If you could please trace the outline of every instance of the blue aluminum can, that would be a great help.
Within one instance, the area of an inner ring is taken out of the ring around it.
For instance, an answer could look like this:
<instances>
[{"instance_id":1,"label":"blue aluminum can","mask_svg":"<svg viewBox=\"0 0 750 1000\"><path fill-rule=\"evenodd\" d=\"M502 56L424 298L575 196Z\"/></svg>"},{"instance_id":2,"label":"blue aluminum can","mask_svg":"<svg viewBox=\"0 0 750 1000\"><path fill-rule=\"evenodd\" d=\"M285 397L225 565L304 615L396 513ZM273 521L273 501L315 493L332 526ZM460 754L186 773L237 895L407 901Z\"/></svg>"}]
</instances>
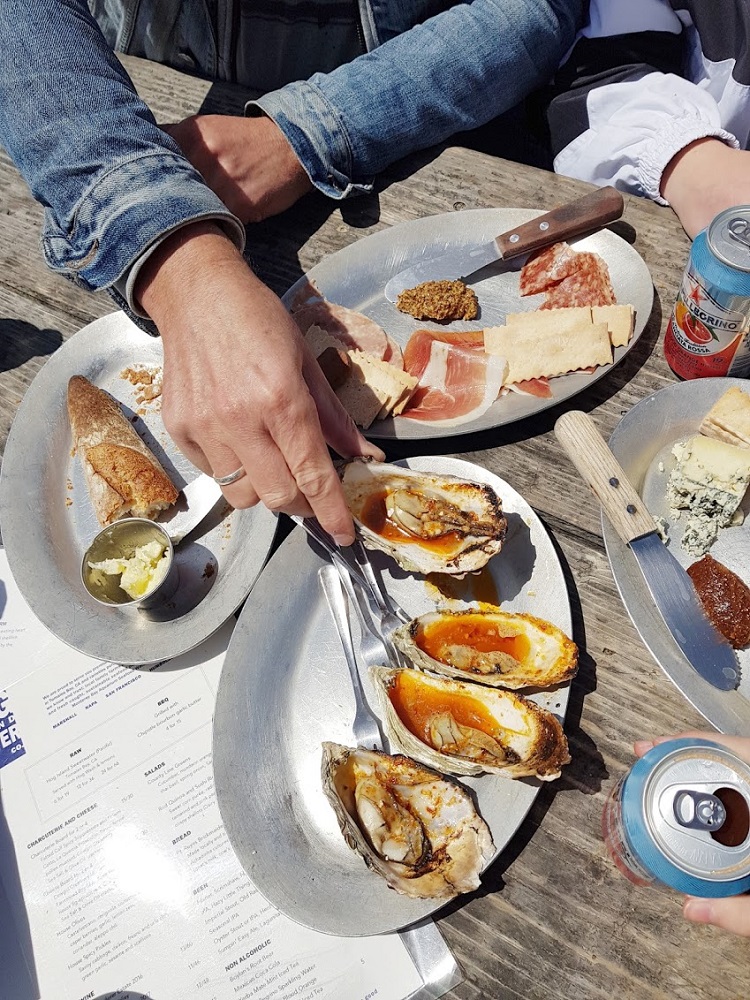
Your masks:
<instances>
[{"instance_id":1,"label":"blue aluminum can","mask_svg":"<svg viewBox=\"0 0 750 1000\"><path fill-rule=\"evenodd\" d=\"M661 884L686 894L702 897L725 897L750 891L750 766L723 747L705 739L681 738L657 745L641 758L618 783L606 802L601 825L605 843L618 869L635 884L643 886Z\"/></svg>"},{"instance_id":2,"label":"blue aluminum can","mask_svg":"<svg viewBox=\"0 0 750 1000\"><path fill-rule=\"evenodd\" d=\"M743 377L750 375L750 219L750 206L740 206L721 212L694 241L666 333L664 343L665 358L675 374L684 379L729 375Z\"/></svg>"}]
</instances>

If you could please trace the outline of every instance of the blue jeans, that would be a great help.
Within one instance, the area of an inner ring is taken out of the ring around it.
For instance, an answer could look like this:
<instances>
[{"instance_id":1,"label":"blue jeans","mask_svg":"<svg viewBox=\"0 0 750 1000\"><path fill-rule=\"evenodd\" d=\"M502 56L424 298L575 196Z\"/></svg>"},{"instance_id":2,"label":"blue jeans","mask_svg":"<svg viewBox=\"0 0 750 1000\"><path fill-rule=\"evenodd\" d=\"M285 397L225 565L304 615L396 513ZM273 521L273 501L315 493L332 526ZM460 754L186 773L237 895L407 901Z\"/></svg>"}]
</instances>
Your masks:
<instances>
[{"instance_id":1,"label":"blue jeans","mask_svg":"<svg viewBox=\"0 0 750 1000\"><path fill-rule=\"evenodd\" d=\"M204 0L91 0L92 15L85 0L0 0L0 139L45 210L42 247L49 266L89 289L112 287L147 248L167 232L188 221L208 217L219 219L238 244L245 238L241 225L206 185L136 95L127 74L112 53L112 47L220 78L231 78L231 36L218 28L230 22L235 0L216 0L210 9ZM435 0L358 0L367 53L334 71L293 83L248 104L248 114L261 109L278 123L317 189L336 199L371 188L373 176L398 158L492 119L549 79L574 39L583 0L480 0L435 8Z\"/></svg>"}]
</instances>

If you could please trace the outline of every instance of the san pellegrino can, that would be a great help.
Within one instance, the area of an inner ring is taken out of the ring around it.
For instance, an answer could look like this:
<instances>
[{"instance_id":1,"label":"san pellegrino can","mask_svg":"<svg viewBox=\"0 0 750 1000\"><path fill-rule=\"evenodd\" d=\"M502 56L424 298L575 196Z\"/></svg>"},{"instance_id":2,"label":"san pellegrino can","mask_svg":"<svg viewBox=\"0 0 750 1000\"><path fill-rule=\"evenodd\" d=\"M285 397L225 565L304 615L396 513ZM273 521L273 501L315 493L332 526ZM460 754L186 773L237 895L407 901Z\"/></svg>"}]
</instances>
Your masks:
<instances>
[{"instance_id":1,"label":"san pellegrino can","mask_svg":"<svg viewBox=\"0 0 750 1000\"><path fill-rule=\"evenodd\" d=\"M645 754L617 784L606 802L602 820L602 831L606 846L617 868L632 882L641 886L660 884L687 894L703 897L725 897L750 891L750 766L723 747L705 739L683 738L660 743Z\"/></svg>"},{"instance_id":2,"label":"san pellegrino can","mask_svg":"<svg viewBox=\"0 0 750 1000\"><path fill-rule=\"evenodd\" d=\"M667 362L677 376L684 379L730 375L744 377L750 375L750 214L750 204L722 211L694 240L671 317L665 335L664 349Z\"/></svg>"}]
</instances>

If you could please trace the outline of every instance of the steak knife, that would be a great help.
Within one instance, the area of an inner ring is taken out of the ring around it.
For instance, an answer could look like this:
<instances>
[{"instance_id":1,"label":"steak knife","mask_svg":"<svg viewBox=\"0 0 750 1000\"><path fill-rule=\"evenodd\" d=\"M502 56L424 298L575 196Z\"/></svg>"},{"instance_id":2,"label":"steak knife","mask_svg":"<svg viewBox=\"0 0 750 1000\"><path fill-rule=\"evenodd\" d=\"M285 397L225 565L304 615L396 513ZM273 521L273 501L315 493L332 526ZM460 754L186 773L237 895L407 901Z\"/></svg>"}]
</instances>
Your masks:
<instances>
[{"instance_id":1,"label":"steak knife","mask_svg":"<svg viewBox=\"0 0 750 1000\"><path fill-rule=\"evenodd\" d=\"M692 667L710 684L722 691L734 690L739 682L739 667L735 652L725 638L708 619L690 577L661 540L656 523L589 416L580 411L571 411L559 417L554 428L557 439L582 477L592 489L617 533L634 554L655 604L673 638Z\"/></svg>"},{"instance_id":2,"label":"steak knife","mask_svg":"<svg viewBox=\"0 0 750 1000\"><path fill-rule=\"evenodd\" d=\"M495 262L504 262L559 241L593 231L621 217L624 209L623 197L615 188L608 186L596 190L578 199L560 206L489 241L475 246L463 246L422 262L399 272L386 283L384 294L389 301L395 302L401 291L429 280L467 278L483 267Z\"/></svg>"}]
</instances>

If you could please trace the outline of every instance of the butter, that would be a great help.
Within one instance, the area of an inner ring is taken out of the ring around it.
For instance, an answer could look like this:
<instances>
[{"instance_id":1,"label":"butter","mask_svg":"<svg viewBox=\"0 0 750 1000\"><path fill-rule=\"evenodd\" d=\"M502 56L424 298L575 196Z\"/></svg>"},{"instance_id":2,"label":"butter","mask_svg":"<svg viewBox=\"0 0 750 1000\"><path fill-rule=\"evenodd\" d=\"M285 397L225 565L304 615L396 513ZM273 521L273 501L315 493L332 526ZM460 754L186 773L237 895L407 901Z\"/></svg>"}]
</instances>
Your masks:
<instances>
[{"instance_id":1,"label":"butter","mask_svg":"<svg viewBox=\"0 0 750 1000\"><path fill-rule=\"evenodd\" d=\"M667 498L673 517L678 518L682 510L688 512L682 542L683 549L695 555L703 555L715 541L719 529L728 525L742 523L743 516L739 508L750 482L750 451L698 435L674 446L673 453L677 459L677 464L671 474L667 489Z\"/></svg>"},{"instance_id":2,"label":"butter","mask_svg":"<svg viewBox=\"0 0 750 1000\"><path fill-rule=\"evenodd\" d=\"M125 559L108 559L97 562L89 562L89 568L100 570L108 575L121 575L120 586L134 601L152 592L166 577L169 566L169 559L165 544L154 539L136 548L132 557Z\"/></svg>"}]
</instances>

